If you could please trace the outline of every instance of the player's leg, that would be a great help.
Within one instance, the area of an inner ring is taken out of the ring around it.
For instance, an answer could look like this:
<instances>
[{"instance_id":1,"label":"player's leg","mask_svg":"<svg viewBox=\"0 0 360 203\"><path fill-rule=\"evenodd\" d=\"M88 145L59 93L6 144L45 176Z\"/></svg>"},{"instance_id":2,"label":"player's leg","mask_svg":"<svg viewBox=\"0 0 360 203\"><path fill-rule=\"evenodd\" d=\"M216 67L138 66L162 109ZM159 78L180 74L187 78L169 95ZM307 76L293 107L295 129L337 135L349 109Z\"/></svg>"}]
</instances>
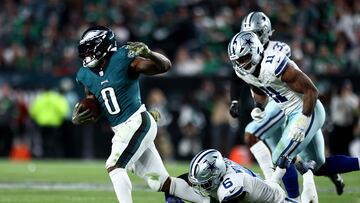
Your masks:
<instances>
[{"instance_id":1,"label":"player's leg","mask_svg":"<svg viewBox=\"0 0 360 203\"><path fill-rule=\"evenodd\" d=\"M284 125L285 119L285 115L281 109L277 105L274 101L270 101L265 109L265 115L263 119L259 121L253 121L248 124L245 129L245 135L244 133L245 142L254 156L263 172L266 180L272 177L274 170L274 166L272 162L271 155L271 151L274 150L281 137L282 132ZM298 177L294 165L291 165L283 177L283 181L284 185L289 197L294 200L298 202L299 194Z\"/></svg>"},{"instance_id":2,"label":"player's leg","mask_svg":"<svg viewBox=\"0 0 360 203\"><path fill-rule=\"evenodd\" d=\"M314 111L310 118L310 121L306 127L304 140L302 142L298 142L291 140L288 136L290 130L297 117L302 114L302 109L298 110L299 111L293 113L288 116L288 122L283 133L281 138L272 155L274 163L276 163L277 166L275 170L274 175L272 179L277 182L281 179L287 168L295 157L306 148L306 147L311 141L321 127L324 123L325 119L325 111L320 101L317 101Z\"/></svg>"},{"instance_id":3,"label":"player's leg","mask_svg":"<svg viewBox=\"0 0 360 203\"><path fill-rule=\"evenodd\" d=\"M245 129L245 135L244 133L245 142L254 156L263 172L266 179L271 179L273 172L273 164L271 160L271 153L267 146L265 145L263 141L270 145L278 142L281 137L281 133L282 127L285 121L285 115L283 111L279 108L275 102L271 100L265 108L265 115L262 120L257 121L253 121L248 124Z\"/></svg>"},{"instance_id":4,"label":"player's leg","mask_svg":"<svg viewBox=\"0 0 360 203\"><path fill-rule=\"evenodd\" d=\"M186 181L180 178L170 177L168 173L154 144L151 144L145 151L141 157L136 161L133 168L136 175L145 179L150 188L155 191L162 191L170 194L185 200L193 202L204 202L208 201L208 197L204 197L196 193L189 185Z\"/></svg>"},{"instance_id":5,"label":"player's leg","mask_svg":"<svg viewBox=\"0 0 360 203\"><path fill-rule=\"evenodd\" d=\"M139 158L153 141L155 139L157 128L156 124L151 116L146 112L136 113L125 123L119 125L113 128L114 134L112 141L112 148L111 153L106 163L106 167L113 185L116 194L119 202L132 202L131 193L131 183L127 174L127 170L131 169L135 161L139 159Z\"/></svg>"},{"instance_id":6,"label":"player's leg","mask_svg":"<svg viewBox=\"0 0 360 203\"><path fill-rule=\"evenodd\" d=\"M290 202L290 200L297 202L301 201L300 200L299 184L298 179L298 174L295 167L293 163L291 163L289 167L287 169L282 179L284 185ZM280 130L275 131L277 132L272 133L272 135L273 139L266 138L264 141L271 151L275 149L276 145L279 141L281 136L282 131ZM272 168L271 169L273 174L273 172L274 168L273 163L271 163L272 164Z\"/></svg>"},{"instance_id":7,"label":"player's leg","mask_svg":"<svg viewBox=\"0 0 360 203\"><path fill-rule=\"evenodd\" d=\"M325 159L325 163L319 167L315 170L315 175L322 176L330 176L335 174L339 174L346 173L354 171L359 171L360 169L360 158L347 156L343 155L335 155L328 157Z\"/></svg>"},{"instance_id":8,"label":"player's leg","mask_svg":"<svg viewBox=\"0 0 360 203\"><path fill-rule=\"evenodd\" d=\"M340 195L344 192L343 191L345 185L343 180L339 174L341 173L345 173L354 171L358 171L360 168L360 159L356 157L352 157L341 155L336 155L325 158L324 159L324 163L322 164L317 164L316 162L316 167L313 173L317 176L326 176L330 178L330 179L334 184L335 185L337 194ZM317 149L318 144L314 145L313 144L313 148ZM314 159L315 161L315 158L311 158L309 159ZM321 135L322 137L322 133L320 131Z\"/></svg>"},{"instance_id":9,"label":"player's leg","mask_svg":"<svg viewBox=\"0 0 360 203\"><path fill-rule=\"evenodd\" d=\"M312 140L308 145L299 155L303 161L299 161L298 159L296 164L299 169L299 171L305 171L309 168L313 168L311 169L315 171L316 174L316 170L323 166L325 162L324 147L324 141L323 136L321 130L318 131L318 132ZM334 184L336 188L337 194L341 195L343 192L344 184L342 179L340 175L338 174L334 174L336 175L328 176ZM311 162L315 161L315 163Z\"/></svg>"}]
</instances>

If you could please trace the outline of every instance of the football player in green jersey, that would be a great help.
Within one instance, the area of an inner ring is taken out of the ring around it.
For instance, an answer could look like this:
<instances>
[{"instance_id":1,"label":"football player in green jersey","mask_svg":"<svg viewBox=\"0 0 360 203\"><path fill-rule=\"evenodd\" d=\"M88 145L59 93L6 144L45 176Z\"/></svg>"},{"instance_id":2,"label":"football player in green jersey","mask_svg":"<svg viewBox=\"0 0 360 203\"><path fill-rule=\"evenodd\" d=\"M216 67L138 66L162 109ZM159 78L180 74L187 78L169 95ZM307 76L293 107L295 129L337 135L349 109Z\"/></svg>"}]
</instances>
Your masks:
<instances>
[{"instance_id":1,"label":"football player in green jersey","mask_svg":"<svg viewBox=\"0 0 360 203\"><path fill-rule=\"evenodd\" d=\"M156 136L157 130L156 122L146 109L140 98L139 78L139 74L152 75L163 73L170 69L171 63L164 55L150 50L144 43L138 42L130 42L126 45L119 47L116 42L114 33L109 28L101 26L95 26L89 28L84 32L78 45L79 57L82 59L83 65L78 72L76 77L77 81L85 87L86 98L96 98L101 107L102 115L107 118L114 132L111 153L106 163L106 167L114 187L115 192L119 202L126 203L132 203L131 191L132 187L127 171L132 172L146 181L150 188L156 191L164 191L186 200L193 202L208 202L208 199L198 194L182 179L170 177L164 165L154 144L154 140ZM92 114L90 110L79 111L83 106L79 103L75 108L73 115L73 124L79 124L93 122L97 120Z\"/></svg>"}]
</instances>

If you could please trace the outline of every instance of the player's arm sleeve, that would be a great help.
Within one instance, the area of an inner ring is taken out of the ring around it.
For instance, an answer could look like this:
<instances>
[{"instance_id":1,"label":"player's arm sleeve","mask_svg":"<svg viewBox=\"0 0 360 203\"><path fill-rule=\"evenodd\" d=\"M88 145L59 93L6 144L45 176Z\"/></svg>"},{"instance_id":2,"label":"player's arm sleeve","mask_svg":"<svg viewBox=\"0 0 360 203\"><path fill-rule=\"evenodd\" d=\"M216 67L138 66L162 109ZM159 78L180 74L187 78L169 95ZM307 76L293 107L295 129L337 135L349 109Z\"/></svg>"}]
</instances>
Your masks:
<instances>
[{"instance_id":1,"label":"player's arm sleeve","mask_svg":"<svg viewBox=\"0 0 360 203\"><path fill-rule=\"evenodd\" d=\"M274 70L273 74L278 78L280 78L287 68L290 60L285 54L279 53L274 61L276 61L273 66Z\"/></svg>"},{"instance_id":2,"label":"player's arm sleeve","mask_svg":"<svg viewBox=\"0 0 360 203\"><path fill-rule=\"evenodd\" d=\"M284 47L284 52L289 59L291 56L291 48L288 44L284 43L285 44Z\"/></svg>"},{"instance_id":3,"label":"player's arm sleeve","mask_svg":"<svg viewBox=\"0 0 360 203\"><path fill-rule=\"evenodd\" d=\"M231 77L230 92L230 97L231 101L238 101L241 94L243 90L244 82L244 81L239 78L236 74L234 70Z\"/></svg>"}]
</instances>

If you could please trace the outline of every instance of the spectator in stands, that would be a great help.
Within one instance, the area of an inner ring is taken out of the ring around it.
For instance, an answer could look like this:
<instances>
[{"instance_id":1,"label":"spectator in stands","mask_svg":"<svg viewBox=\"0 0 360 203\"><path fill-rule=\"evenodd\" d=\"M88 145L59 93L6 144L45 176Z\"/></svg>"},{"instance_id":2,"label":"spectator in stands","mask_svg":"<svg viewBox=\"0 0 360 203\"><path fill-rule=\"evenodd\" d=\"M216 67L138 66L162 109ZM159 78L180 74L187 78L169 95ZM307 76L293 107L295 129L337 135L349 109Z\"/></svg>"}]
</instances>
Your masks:
<instances>
[{"instance_id":1,"label":"spectator in stands","mask_svg":"<svg viewBox=\"0 0 360 203\"><path fill-rule=\"evenodd\" d=\"M69 105L65 97L57 92L53 90L45 90L37 96L37 97L33 102L30 107L30 115L40 129L40 132L42 140L43 152L42 157L47 158L58 158L63 156L63 147L61 140L61 134L59 128L68 114L69 110Z\"/></svg>"},{"instance_id":2,"label":"spectator in stands","mask_svg":"<svg viewBox=\"0 0 360 203\"><path fill-rule=\"evenodd\" d=\"M0 140L0 156L8 156L10 151L12 147L14 136L14 126L16 122L17 107L13 97L13 92L11 87L9 84L4 82L4 83L0 85Z\"/></svg>"},{"instance_id":3,"label":"spectator in stands","mask_svg":"<svg viewBox=\"0 0 360 203\"><path fill-rule=\"evenodd\" d=\"M192 157L198 152L202 149L201 137L201 133L203 128L205 124L205 118L202 112L199 111L192 106L185 104L180 109L180 113L178 121L178 125L180 129L182 136L180 139L177 150L180 158L188 160Z\"/></svg>"},{"instance_id":4,"label":"spectator in stands","mask_svg":"<svg viewBox=\"0 0 360 203\"><path fill-rule=\"evenodd\" d=\"M200 54L190 54L188 49L184 47L180 47L177 52L174 63L174 70L176 74L181 75L187 76L192 75L197 75L201 73L203 69L204 60L202 55Z\"/></svg>"},{"instance_id":5,"label":"spectator in stands","mask_svg":"<svg viewBox=\"0 0 360 203\"><path fill-rule=\"evenodd\" d=\"M172 123L173 117L171 113L168 108L167 99L164 93L159 89L152 89L149 93L147 100L146 106L150 111L155 110L159 112L160 114L160 120L157 121L158 130L156 139L155 140L155 144L162 158L166 160L170 160L174 158L174 147L172 143L171 137L171 133L168 132L168 126Z\"/></svg>"},{"instance_id":6,"label":"spectator in stands","mask_svg":"<svg viewBox=\"0 0 360 203\"><path fill-rule=\"evenodd\" d=\"M211 119L211 124L212 128L211 135L211 147L219 150L223 154L227 156L229 155L230 151L234 145L236 128L233 127L237 121L231 117L228 110L230 101L227 99L231 96L226 95L226 91L220 88L216 93L214 100L214 105L212 110Z\"/></svg>"},{"instance_id":7,"label":"spectator in stands","mask_svg":"<svg viewBox=\"0 0 360 203\"><path fill-rule=\"evenodd\" d=\"M72 79L70 78L64 78L60 80L60 92L64 97L68 106L69 111L67 113L64 120L61 125L61 127L59 130L61 133L61 140L64 147L64 157L69 158L73 158L78 157L81 153L78 145L79 143L80 136L77 134L78 126L74 126L72 122L72 115L73 109L75 105L79 100L79 97L77 93L74 89L74 84Z\"/></svg>"},{"instance_id":8,"label":"spectator in stands","mask_svg":"<svg viewBox=\"0 0 360 203\"><path fill-rule=\"evenodd\" d=\"M347 79L343 84L340 90L339 94L334 95L331 101L331 117L333 124L333 130L329 137L330 151L332 155L340 154L349 155L349 144L353 138L353 129L355 118L359 103L359 99L357 95L353 93L352 83Z\"/></svg>"}]
</instances>

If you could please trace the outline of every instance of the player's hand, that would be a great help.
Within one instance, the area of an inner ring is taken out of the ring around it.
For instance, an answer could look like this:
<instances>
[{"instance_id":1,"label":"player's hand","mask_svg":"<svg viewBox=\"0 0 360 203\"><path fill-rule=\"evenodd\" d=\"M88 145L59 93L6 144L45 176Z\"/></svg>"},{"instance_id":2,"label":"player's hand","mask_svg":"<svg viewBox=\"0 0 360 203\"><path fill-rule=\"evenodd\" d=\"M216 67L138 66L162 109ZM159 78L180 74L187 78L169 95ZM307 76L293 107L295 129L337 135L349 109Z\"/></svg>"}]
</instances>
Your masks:
<instances>
[{"instance_id":1,"label":"player's hand","mask_svg":"<svg viewBox=\"0 0 360 203\"><path fill-rule=\"evenodd\" d=\"M86 109L85 111L79 112L81 108L83 108L82 104L77 103L74 108L74 109L72 117L72 123L76 125L85 124L83 123L88 123L96 121L96 118L95 118L90 110L91 109Z\"/></svg>"},{"instance_id":2,"label":"player's hand","mask_svg":"<svg viewBox=\"0 0 360 203\"><path fill-rule=\"evenodd\" d=\"M159 111L157 110L150 110L149 112L152 116L157 123L161 118L161 115Z\"/></svg>"},{"instance_id":3,"label":"player's hand","mask_svg":"<svg viewBox=\"0 0 360 203\"><path fill-rule=\"evenodd\" d=\"M253 119L254 120L258 122L262 120L263 119L265 115L265 111L264 111L257 107L255 107L251 112L251 116Z\"/></svg>"},{"instance_id":4,"label":"player's hand","mask_svg":"<svg viewBox=\"0 0 360 203\"><path fill-rule=\"evenodd\" d=\"M238 101L234 100L231 102L231 104L229 110L230 115L234 118L240 117L239 116L239 105Z\"/></svg>"},{"instance_id":5,"label":"player's hand","mask_svg":"<svg viewBox=\"0 0 360 203\"><path fill-rule=\"evenodd\" d=\"M301 114L292 125L289 132L288 137L294 141L298 142L302 142L303 141L305 136L305 132L309 119L310 118L306 116L302 114Z\"/></svg>"},{"instance_id":6,"label":"player's hand","mask_svg":"<svg viewBox=\"0 0 360 203\"><path fill-rule=\"evenodd\" d=\"M134 52L135 56L141 56L146 58L150 55L151 51L146 44L145 44L141 42L128 42L127 45L129 50Z\"/></svg>"}]
</instances>

